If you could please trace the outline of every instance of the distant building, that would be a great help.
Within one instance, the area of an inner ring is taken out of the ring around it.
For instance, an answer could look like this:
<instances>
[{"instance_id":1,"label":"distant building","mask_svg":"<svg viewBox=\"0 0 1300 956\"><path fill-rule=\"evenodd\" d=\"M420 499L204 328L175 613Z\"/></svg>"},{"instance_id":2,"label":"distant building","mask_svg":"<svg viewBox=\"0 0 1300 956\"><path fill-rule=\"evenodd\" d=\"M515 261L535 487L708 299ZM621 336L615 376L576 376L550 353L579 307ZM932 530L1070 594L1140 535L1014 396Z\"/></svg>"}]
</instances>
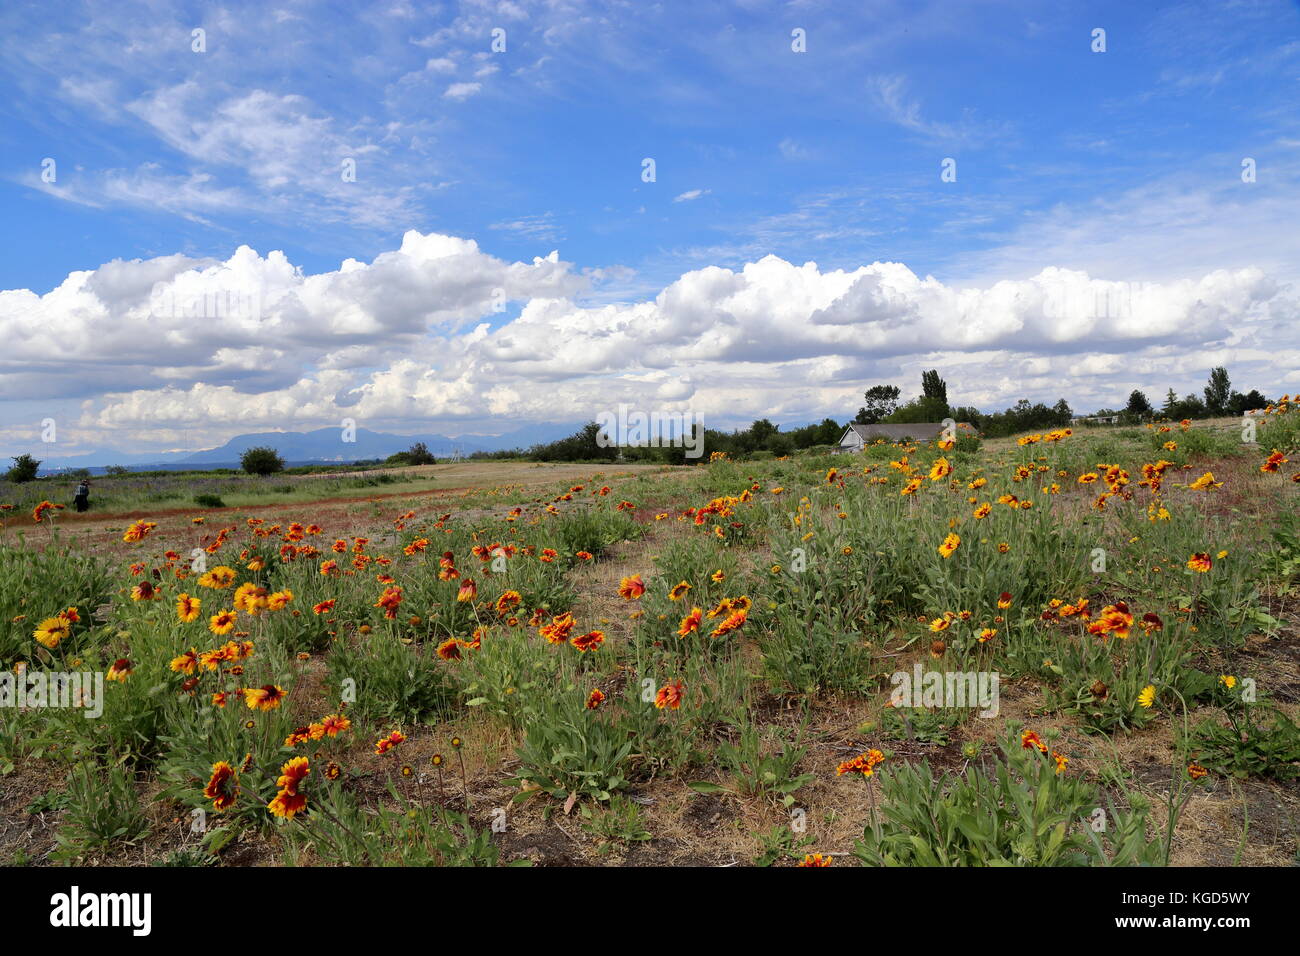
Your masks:
<instances>
[{"instance_id":1,"label":"distant building","mask_svg":"<svg viewBox=\"0 0 1300 956\"><path fill-rule=\"evenodd\" d=\"M1118 414L1107 416L1091 416L1071 418L1071 425L1119 424L1120 415Z\"/></svg>"},{"instance_id":2,"label":"distant building","mask_svg":"<svg viewBox=\"0 0 1300 956\"><path fill-rule=\"evenodd\" d=\"M908 440L923 441L932 441L938 439L943 433L946 426L942 423L876 424L866 424L851 422L836 447L832 450L833 454L847 453L861 451L865 446L881 440L891 443ZM974 428L968 423L957 423L957 429L974 434Z\"/></svg>"}]
</instances>

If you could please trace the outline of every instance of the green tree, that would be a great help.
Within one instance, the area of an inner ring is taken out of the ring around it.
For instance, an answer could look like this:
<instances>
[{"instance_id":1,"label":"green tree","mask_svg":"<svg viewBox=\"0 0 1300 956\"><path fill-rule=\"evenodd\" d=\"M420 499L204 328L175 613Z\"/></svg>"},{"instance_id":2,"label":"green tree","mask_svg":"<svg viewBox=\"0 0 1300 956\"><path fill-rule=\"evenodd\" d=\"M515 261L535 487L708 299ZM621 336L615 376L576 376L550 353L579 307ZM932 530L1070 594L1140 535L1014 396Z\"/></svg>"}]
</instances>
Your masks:
<instances>
[{"instance_id":1,"label":"green tree","mask_svg":"<svg viewBox=\"0 0 1300 956\"><path fill-rule=\"evenodd\" d=\"M416 442L407 450L406 455L411 465L429 465L436 464L436 458L428 449L426 443L422 442Z\"/></svg>"},{"instance_id":2,"label":"green tree","mask_svg":"<svg viewBox=\"0 0 1300 956\"><path fill-rule=\"evenodd\" d=\"M1143 392L1135 389L1131 392L1124 412L1135 420L1143 420L1149 417L1153 411L1149 401Z\"/></svg>"},{"instance_id":3,"label":"green tree","mask_svg":"<svg viewBox=\"0 0 1300 956\"><path fill-rule=\"evenodd\" d=\"M284 459L280 457L275 449L265 446L258 446L246 450L241 457L241 468L248 473L263 476L282 471L285 466Z\"/></svg>"},{"instance_id":4,"label":"green tree","mask_svg":"<svg viewBox=\"0 0 1300 956\"><path fill-rule=\"evenodd\" d=\"M900 391L899 386L885 385L874 385L864 393L865 406L860 408L855 421L864 424L874 424L879 423L897 410Z\"/></svg>"},{"instance_id":5,"label":"green tree","mask_svg":"<svg viewBox=\"0 0 1300 956\"><path fill-rule=\"evenodd\" d=\"M1210 370L1209 383L1204 389L1204 403L1207 413L1212 416L1217 416L1227 414L1231 395L1231 387L1228 373L1225 367L1219 366Z\"/></svg>"},{"instance_id":6,"label":"green tree","mask_svg":"<svg viewBox=\"0 0 1300 956\"><path fill-rule=\"evenodd\" d=\"M929 370L922 373L922 380L923 398L934 399L941 402L946 406L947 400L946 382L940 377L937 370Z\"/></svg>"},{"instance_id":7,"label":"green tree","mask_svg":"<svg viewBox=\"0 0 1300 956\"><path fill-rule=\"evenodd\" d=\"M753 422L750 428L750 432L753 437L756 446L761 447L765 445L770 438L778 432L778 427L772 423L767 419L761 419Z\"/></svg>"},{"instance_id":8,"label":"green tree","mask_svg":"<svg viewBox=\"0 0 1300 956\"><path fill-rule=\"evenodd\" d=\"M901 406L892 414L885 419L886 423L901 423L905 424L920 423L939 423L949 416L949 408L944 400L937 398L921 396Z\"/></svg>"},{"instance_id":9,"label":"green tree","mask_svg":"<svg viewBox=\"0 0 1300 956\"><path fill-rule=\"evenodd\" d=\"M15 464L8 471L6 475L7 480L14 483L24 483L32 481L36 478L41 461L35 459L29 454L25 453L12 459Z\"/></svg>"}]
</instances>

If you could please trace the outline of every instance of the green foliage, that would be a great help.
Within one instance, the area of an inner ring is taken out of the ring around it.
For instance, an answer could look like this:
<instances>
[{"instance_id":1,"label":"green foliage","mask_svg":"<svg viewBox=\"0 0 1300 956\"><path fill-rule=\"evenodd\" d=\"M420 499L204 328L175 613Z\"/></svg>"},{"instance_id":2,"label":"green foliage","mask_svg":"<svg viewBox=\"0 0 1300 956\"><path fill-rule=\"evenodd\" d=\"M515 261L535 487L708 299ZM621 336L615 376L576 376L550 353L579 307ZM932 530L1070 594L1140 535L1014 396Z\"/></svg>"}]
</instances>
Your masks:
<instances>
[{"instance_id":1,"label":"green foliage","mask_svg":"<svg viewBox=\"0 0 1300 956\"><path fill-rule=\"evenodd\" d=\"M603 855L619 844L626 846L632 843L648 841L653 837L644 827L639 808L631 799L615 794L604 809L598 809L584 803L580 810L581 825L583 830L602 842L597 852Z\"/></svg>"},{"instance_id":2,"label":"green foliage","mask_svg":"<svg viewBox=\"0 0 1300 956\"><path fill-rule=\"evenodd\" d=\"M325 782L312 793L319 812L308 814L297 831L287 831L292 848L311 847L320 863L351 866L448 867L492 867L500 865L500 850L492 840L490 830L479 830L465 815L438 807L423 807L388 784L388 801L381 803L373 813L363 809L337 784ZM522 860L509 865L528 866L530 861Z\"/></svg>"},{"instance_id":3,"label":"green foliage","mask_svg":"<svg viewBox=\"0 0 1300 956\"><path fill-rule=\"evenodd\" d=\"M954 708L934 708L913 707L909 708L887 708L882 712L881 728L888 740L909 741L946 747L950 739L952 729L959 726L971 712Z\"/></svg>"},{"instance_id":4,"label":"green foliage","mask_svg":"<svg viewBox=\"0 0 1300 956\"><path fill-rule=\"evenodd\" d=\"M1190 745L1198 754L1197 761L1208 769L1218 773L1243 779L1250 777L1266 777L1284 781L1300 778L1300 731L1295 723L1275 706L1243 704L1226 710L1226 723L1208 720L1198 725L1193 732Z\"/></svg>"},{"instance_id":5,"label":"green foliage","mask_svg":"<svg viewBox=\"0 0 1300 956\"><path fill-rule=\"evenodd\" d=\"M1103 802L1095 786L1068 774L1057 774L1054 759L1035 748L1023 748L1013 728L999 744L1002 756L989 775L971 766L964 774L935 776L927 762L888 764L878 772L881 808L855 847L855 856L868 865L903 866L1023 866L1142 865L1161 861L1162 843L1146 839L1146 809L1121 810L1111 803L1104 832L1097 833L1090 824Z\"/></svg>"},{"instance_id":6,"label":"green foliage","mask_svg":"<svg viewBox=\"0 0 1300 956\"><path fill-rule=\"evenodd\" d=\"M56 839L55 859L62 861L82 860L88 855L124 843L132 843L148 832L148 820L140 805L130 773L120 763L106 768L102 774L92 764L82 764L74 769L69 782L67 805Z\"/></svg>"},{"instance_id":7,"label":"green foliage","mask_svg":"<svg viewBox=\"0 0 1300 956\"><path fill-rule=\"evenodd\" d=\"M746 723L741 729L736 742L721 741L716 748L715 758L718 768L731 777L732 787L703 782L690 784L691 788L701 793L736 792L752 796L762 795L781 802L787 808L795 802L794 793L814 780L814 773L797 773L798 766L807 754L807 749L801 742L802 730L793 736L779 728L761 729L752 723Z\"/></svg>"},{"instance_id":8,"label":"green foliage","mask_svg":"<svg viewBox=\"0 0 1300 956\"><path fill-rule=\"evenodd\" d=\"M521 766L513 783L525 788L515 797L516 801L529 798L535 789L561 800L572 794L600 801L609 801L612 793L627 785L624 768L634 743L600 710L585 709L585 695L573 686L548 701L539 719L528 726L524 740L516 751Z\"/></svg>"},{"instance_id":9,"label":"green foliage","mask_svg":"<svg viewBox=\"0 0 1300 956\"><path fill-rule=\"evenodd\" d=\"M225 507L225 503L219 495L206 493L202 493L194 495L194 500L195 504L201 507L212 508L221 508Z\"/></svg>"},{"instance_id":10,"label":"green foliage","mask_svg":"<svg viewBox=\"0 0 1300 956\"><path fill-rule=\"evenodd\" d=\"M285 467L285 463L282 457L274 449L267 446L258 446L246 450L241 456L241 467L246 473L263 476L282 471Z\"/></svg>"},{"instance_id":11,"label":"green foliage","mask_svg":"<svg viewBox=\"0 0 1300 956\"><path fill-rule=\"evenodd\" d=\"M16 484L26 483L36 479L41 462L29 454L25 453L13 458L14 464L6 473L6 479Z\"/></svg>"},{"instance_id":12,"label":"green foliage","mask_svg":"<svg viewBox=\"0 0 1300 956\"><path fill-rule=\"evenodd\" d=\"M417 722L432 721L454 713L458 696L454 685L447 675L447 666L427 649L408 647L390 635L376 632L354 643L337 645L331 656L328 683L337 699L344 699L345 681L355 681L355 703L351 705L359 715L367 719Z\"/></svg>"},{"instance_id":13,"label":"green foliage","mask_svg":"<svg viewBox=\"0 0 1300 956\"><path fill-rule=\"evenodd\" d=\"M0 662L27 659L39 650L32 637L36 625L71 606L76 607L81 623L73 626L71 637L61 645L65 653L81 650L96 639L94 616L96 609L110 602L114 585L113 569L105 562L59 545L40 550L0 546Z\"/></svg>"},{"instance_id":14,"label":"green foliage","mask_svg":"<svg viewBox=\"0 0 1300 956\"><path fill-rule=\"evenodd\" d=\"M782 825L767 831L758 833L760 851L753 864L759 867L768 867L780 861L799 859L802 851L816 843L811 835L797 836L789 826Z\"/></svg>"}]
</instances>

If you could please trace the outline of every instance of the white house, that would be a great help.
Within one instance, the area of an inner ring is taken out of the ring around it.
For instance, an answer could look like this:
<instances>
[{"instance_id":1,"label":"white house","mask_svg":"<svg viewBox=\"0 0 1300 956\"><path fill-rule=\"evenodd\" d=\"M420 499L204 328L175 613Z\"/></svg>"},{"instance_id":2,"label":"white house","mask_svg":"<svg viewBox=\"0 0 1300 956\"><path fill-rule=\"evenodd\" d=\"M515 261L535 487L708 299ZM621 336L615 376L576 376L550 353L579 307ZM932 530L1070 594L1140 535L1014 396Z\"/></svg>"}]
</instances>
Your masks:
<instances>
[{"instance_id":1,"label":"white house","mask_svg":"<svg viewBox=\"0 0 1300 956\"><path fill-rule=\"evenodd\" d=\"M836 454L860 451L867 445L882 440L892 443L906 440L931 441L938 439L943 433L946 427L944 423L878 424L870 425L852 422L848 426L837 446L832 452ZM958 423L957 429L973 433L973 427L966 423Z\"/></svg>"}]
</instances>

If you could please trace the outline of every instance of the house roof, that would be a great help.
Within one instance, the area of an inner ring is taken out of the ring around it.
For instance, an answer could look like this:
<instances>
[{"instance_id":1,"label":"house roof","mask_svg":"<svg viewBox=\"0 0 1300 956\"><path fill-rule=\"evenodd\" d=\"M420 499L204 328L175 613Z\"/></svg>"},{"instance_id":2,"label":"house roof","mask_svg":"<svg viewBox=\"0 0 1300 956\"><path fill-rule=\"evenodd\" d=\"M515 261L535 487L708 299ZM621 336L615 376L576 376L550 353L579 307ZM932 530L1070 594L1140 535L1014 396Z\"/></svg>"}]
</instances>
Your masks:
<instances>
[{"instance_id":1,"label":"house roof","mask_svg":"<svg viewBox=\"0 0 1300 956\"><path fill-rule=\"evenodd\" d=\"M854 432L864 441L874 441L878 439L889 441L899 441L904 439L931 440L938 438L943 432L945 427L944 423L866 424L851 422L839 444L843 444L850 431ZM958 430L973 431L972 426L966 423L957 423Z\"/></svg>"}]
</instances>

